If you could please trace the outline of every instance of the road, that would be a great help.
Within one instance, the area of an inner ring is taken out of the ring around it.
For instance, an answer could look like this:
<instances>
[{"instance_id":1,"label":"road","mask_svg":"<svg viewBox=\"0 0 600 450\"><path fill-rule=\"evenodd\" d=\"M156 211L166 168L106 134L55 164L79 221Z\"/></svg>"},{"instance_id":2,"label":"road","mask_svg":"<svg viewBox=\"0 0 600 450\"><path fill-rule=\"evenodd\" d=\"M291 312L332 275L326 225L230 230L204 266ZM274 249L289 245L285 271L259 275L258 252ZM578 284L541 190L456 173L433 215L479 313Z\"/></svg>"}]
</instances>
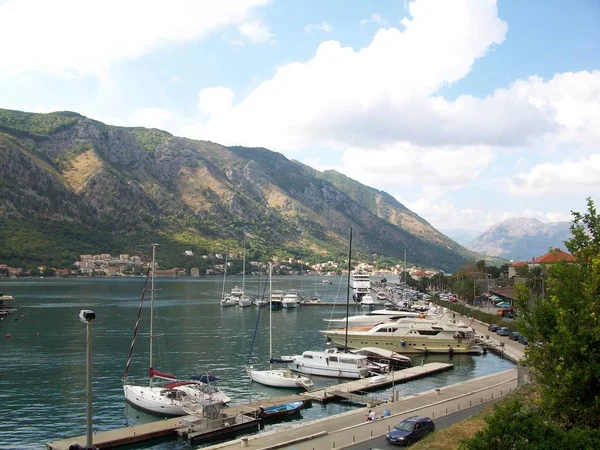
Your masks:
<instances>
[{"instance_id":1,"label":"road","mask_svg":"<svg viewBox=\"0 0 600 450\"><path fill-rule=\"evenodd\" d=\"M436 430L441 430L465 419L475 414L490 404L489 402L484 404L478 405L434 420ZM350 447L346 447L347 450L366 450L370 449L375 450L379 449L383 450L394 449L398 449L398 446L392 445L386 442L385 436L382 436Z\"/></svg>"}]
</instances>

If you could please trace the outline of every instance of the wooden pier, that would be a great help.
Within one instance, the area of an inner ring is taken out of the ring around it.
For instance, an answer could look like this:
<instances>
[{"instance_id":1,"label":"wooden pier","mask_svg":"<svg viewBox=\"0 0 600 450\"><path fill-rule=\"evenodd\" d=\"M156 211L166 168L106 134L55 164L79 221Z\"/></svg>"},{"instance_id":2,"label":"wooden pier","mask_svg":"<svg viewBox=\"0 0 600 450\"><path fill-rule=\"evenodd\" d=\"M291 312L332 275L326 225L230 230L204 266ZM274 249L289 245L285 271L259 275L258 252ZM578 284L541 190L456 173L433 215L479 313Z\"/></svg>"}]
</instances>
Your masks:
<instances>
[{"instance_id":1,"label":"wooden pier","mask_svg":"<svg viewBox=\"0 0 600 450\"><path fill-rule=\"evenodd\" d=\"M260 407L275 406L294 401L303 401L308 404L312 401L323 402L344 398L366 404L379 404L385 401L363 395L362 393L409 381L443 371L451 369L454 365L443 363L431 363L392 372L388 374L356 380L306 392L273 398L259 399L247 403L225 407L220 411L220 415L209 420L193 415L161 420L150 423L131 426L108 431L95 433L93 437L93 445L100 449L111 449L168 436L183 436L195 443L223 437L225 435L235 433L245 428L259 426L258 414ZM59 440L46 444L47 450L68 450L71 445L75 443L82 445L86 442L86 435Z\"/></svg>"}]
</instances>

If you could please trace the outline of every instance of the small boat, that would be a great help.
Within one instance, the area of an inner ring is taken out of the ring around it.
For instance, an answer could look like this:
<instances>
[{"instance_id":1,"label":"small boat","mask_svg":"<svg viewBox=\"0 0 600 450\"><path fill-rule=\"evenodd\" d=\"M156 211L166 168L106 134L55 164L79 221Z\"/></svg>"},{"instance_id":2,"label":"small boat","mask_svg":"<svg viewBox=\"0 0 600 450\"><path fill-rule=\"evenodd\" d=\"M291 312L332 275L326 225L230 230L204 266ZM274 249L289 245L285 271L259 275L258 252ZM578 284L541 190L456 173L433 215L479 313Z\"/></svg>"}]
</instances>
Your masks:
<instances>
[{"instance_id":1,"label":"small boat","mask_svg":"<svg viewBox=\"0 0 600 450\"><path fill-rule=\"evenodd\" d=\"M282 304L284 296L284 295L283 291L279 290L272 290L270 296L270 298L271 308L273 311L282 309Z\"/></svg>"},{"instance_id":2,"label":"small boat","mask_svg":"<svg viewBox=\"0 0 600 450\"><path fill-rule=\"evenodd\" d=\"M323 284L331 284L333 283L329 280L328 280L325 279L320 282Z\"/></svg>"},{"instance_id":3,"label":"small boat","mask_svg":"<svg viewBox=\"0 0 600 450\"><path fill-rule=\"evenodd\" d=\"M290 308L297 308L299 305L299 301L297 292L295 290L291 290L287 292L282 301L282 307L287 309Z\"/></svg>"},{"instance_id":4,"label":"small boat","mask_svg":"<svg viewBox=\"0 0 600 450\"><path fill-rule=\"evenodd\" d=\"M0 311L1 315L6 315L13 312L17 311L17 309L12 307L13 305L10 303L5 303L8 302L14 301L14 297L0 293Z\"/></svg>"},{"instance_id":5,"label":"small boat","mask_svg":"<svg viewBox=\"0 0 600 450\"><path fill-rule=\"evenodd\" d=\"M226 295L225 292L225 283L227 271L227 256L226 256L224 268L224 272L222 288L222 293L221 297L220 304L223 307L233 306L237 305L237 300L233 299L230 295Z\"/></svg>"},{"instance_id":6,"label":"small boat","mask_svg":"<svg viewBox=\"0 0 600 450\"><path fill-rule=\"evenodd\" d=\"M359 349L349 351L352 353L359 355L365 355L370 363L384 364L388 366L388 368L393 369L407 368L413 365L410 357L401 354L393 351L374 347L364 347Z\"/></svg>"},{"instance_id":7,"label":"small boat","mask_svg":"<svg viewBox=\"0 0 600 450\"><path fill-rule=\"evenodd\" d=\"M304 408L304 401L297 401L295 402L291 402L266 408L260 407L259 417L265 419L276 417L287 416L292 415Z\"/></svg>"}]
</instances>

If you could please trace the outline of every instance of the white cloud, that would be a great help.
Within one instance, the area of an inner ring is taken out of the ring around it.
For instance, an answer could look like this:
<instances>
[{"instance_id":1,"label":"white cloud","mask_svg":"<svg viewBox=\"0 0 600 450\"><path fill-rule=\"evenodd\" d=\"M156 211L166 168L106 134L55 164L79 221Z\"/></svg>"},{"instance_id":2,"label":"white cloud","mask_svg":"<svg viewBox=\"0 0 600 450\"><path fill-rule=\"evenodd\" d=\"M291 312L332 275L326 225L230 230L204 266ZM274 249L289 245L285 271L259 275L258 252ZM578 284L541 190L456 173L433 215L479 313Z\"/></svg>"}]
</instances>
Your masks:
<instances>
[{"instance_id":1,"label":"white cloud","mask_svg":"<svg viewBox=\"0 0 600 450\"><path fill-rule=\"evenodd\" d=\"M239 26L238 30L241 36L252 42L266 42L270 40L274 35L270 31L269 27L259 22L252 22L248 23L245 23Z\"/></svg>"},{"instance_id":2,"label":"white cloud","mask_svg":"<svg viewBox=\"0 0 600 450\"><path fill-rule=\"evenodd\" d=\"M271 0L172 0L167 3L156 0L96 0L90 1L68 0L8 0L0 5L0 42L11 44L3 46L0 62L0 74L14 76L21 73L36 72L74 76L93 74L104 70L117 62L139 57L160 46L171 43L180 43L199 39L222 27L244 23L256 8Z\"/></svg>"},{"instance_id":3,"label":"white cloud","mask_svg":"<svg viewBox=\"0 0 600 450\"><path fill-rule=\"evenodd\" d=\"M369 186L375 186L392 191L402 186L418 185L427 190L430 197L438 197L449 189L456 189L463 186L476 179L485 172L493 160L493 152L491 148L484 146L460 147L447 146L439 147L424 147L416 146L406 142L401 142L377 150L371 149L350 148L343 153L343 166L337 170Z\"/></svg>"},{"instance_id":4,"label":"white cloud","mask_svg":"<svg viewBox=\"0 0 600 450\"><path fill-rule=\"evenodd\" d=\"M323 23L317 24L310 24L305 26L304 29L306 32L310 33L316 30L319 30L328 33L333 31L333 27L326 21L321 22Z\"/></svg>"},{"instance_id":5,"label":"white cloud","mask_svg":"<svg viewBox=\"0 0 600 450\"><path fill-rule=\"evenodd\" d=\"M432 192L459 187L476 177L495 157L530 148L550 149L567 144L597 147L600 142L600 71L558 74L546 81L538 77L518 80L484 98L462 95L452 102L439 94L441 89L465 77L475 62L504 39L508 25L499 18L495 0L461 0L441 2L429 0L415 0L409 4L410 17L402 20L403 30L392 28L379 30L369 45L359 50L343 46L337 41L324 41L310 60L280 66L270 80L264 81L239 102L199 125L185 128L185 134L226 144L243 143L247 145L275 148L288 154L316 148L343 153L344 166L339 170L368 184L384 188L390 168L407 172L406 179L412 180L417 167L426 174L418 183ZM426 166L438 160L437 170Z\"/></svg>"},{"instance_id":6,"label":"white cloud","mask_svg":"<svg viewBox=\"0 0 600 450\"><path fill-rule=\"evenodd\" d=\"M593 153L586 158L576 161L568 160L558 163L545 163L534 166L528 173L521 173L510 180L509 189L512 194L538 194L572 192L579 192L583 194L588 194L592 192L600 193L600 153Z\"/></svg>"},{"instance_id":7,"label":"white cloud","mask_svg":"<svg viewBox=\"0 0 600 450\"><path fill-rule=\"evenodd\" d=\"M445 131L443 121L431 115L430 97L446 84L459 80L469 72L475 60L483 56L491 46L503 41L507 26L498 16L495 3L491 1L467 0L460 2L433 2L429 0L418 0L410 4L413 19L404 21L405 31L392 28L379 30L369 46L357 51L333 41L322 42L312 60L280 66L272 79L264 82L217 120L211 120L195 130L190 130L194 135L225 143L236 142L297 151L313 144L335 148L352 147L371 148L406 140L420 144L446 144L448 139L434 137L451 135L452 130Z\"/></svg>"},{"instance_id":8,"label":"white cloud","mask_svg":"<svg viewBox=\"0 0 600 450\"><path fill-rule=\"evenodd\" d=\"M379 25L383 25L387 23L378 13L374 12L369 19L362 19L360 22L361 28L363 28L369 23L373 23Z\"/></svg>"},{"instance_id":9,"label":"white cloud","mask_svg":"<svg viewBox=\"0 0 600 450\"><path fill-rule=\"evenodd\" d=\"M231 89L223 87L212 87L201 90L199 97L199 101L198 105L201 112L208 114L213 117L221 115L228 111L232 104L234 96L234 93Z\"/></svg>"}]
</instances>

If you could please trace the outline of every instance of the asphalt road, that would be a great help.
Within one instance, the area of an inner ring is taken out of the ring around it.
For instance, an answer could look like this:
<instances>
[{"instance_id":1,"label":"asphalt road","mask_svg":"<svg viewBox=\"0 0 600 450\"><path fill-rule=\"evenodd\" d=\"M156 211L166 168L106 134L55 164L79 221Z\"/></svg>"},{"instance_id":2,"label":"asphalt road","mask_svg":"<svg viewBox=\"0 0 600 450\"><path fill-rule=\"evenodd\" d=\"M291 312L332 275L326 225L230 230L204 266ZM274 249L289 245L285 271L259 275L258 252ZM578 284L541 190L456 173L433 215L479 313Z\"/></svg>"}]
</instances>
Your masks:
<instances>
[{"instance_id":1,"label":"asphalt road","mask_svg":"<svg viewBox=\"0 0 600 450\"><path fill-rule=\"evenodd\" d=\"M485 403L442 417L434 420L436 430L440 430L463 420L475 414L485 407L489 405L489 403ZM398 446L389 444L386 441L385 436L381 436L351 447L348 447L349 450L375 450L379 449L383 450L394 449L398 449Z\"/></svg>"}]
</instances>

